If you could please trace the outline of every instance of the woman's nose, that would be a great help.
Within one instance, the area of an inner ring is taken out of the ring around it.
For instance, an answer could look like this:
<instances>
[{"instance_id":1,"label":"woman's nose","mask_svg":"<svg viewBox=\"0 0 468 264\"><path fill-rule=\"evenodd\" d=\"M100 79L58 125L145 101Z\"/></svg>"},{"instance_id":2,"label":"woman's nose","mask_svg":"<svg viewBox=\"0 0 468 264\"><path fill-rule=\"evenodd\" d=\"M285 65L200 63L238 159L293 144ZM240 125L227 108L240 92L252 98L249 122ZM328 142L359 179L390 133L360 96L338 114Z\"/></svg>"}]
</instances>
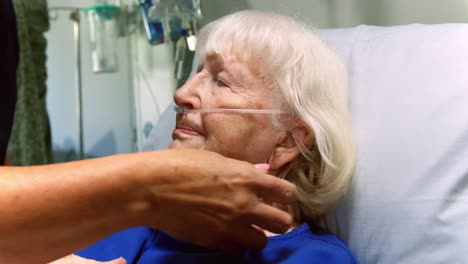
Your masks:
<instances>
[{"instance_id":1,"label":"woman's nose","mask_svg":"<svg viewBox=\"0 0 468 264\"><path fill-rule=\"evenodd\" d=\"M189 79L186 83L175 92L174 99L175 103L180 107L188 109L195 109L200 108L201 102L200 94L200 90L202 87L202 81L200 77L196 74Z\"/></svg>"}]
</instances>

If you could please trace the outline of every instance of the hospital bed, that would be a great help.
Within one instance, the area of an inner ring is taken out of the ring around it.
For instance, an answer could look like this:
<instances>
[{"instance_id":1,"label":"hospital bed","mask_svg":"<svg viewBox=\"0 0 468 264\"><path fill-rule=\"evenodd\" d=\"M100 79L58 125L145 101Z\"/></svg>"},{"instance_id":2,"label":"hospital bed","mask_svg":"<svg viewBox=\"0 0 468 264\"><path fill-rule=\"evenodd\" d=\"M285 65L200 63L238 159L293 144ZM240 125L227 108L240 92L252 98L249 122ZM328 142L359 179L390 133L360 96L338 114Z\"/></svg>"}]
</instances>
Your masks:
<instances>
[{"instance_id":1,"label":"hospital bed","mask_svg":"<svg viewBox=\"0 0 468 264\"><path fill-rule=\"evenodd\" d=\"M349 68L351 95L351 107L357 145L357 164L351 190L338 204L326 219L331 231L337 233L349 246L362 264L431 263L468 263L468 24L415 25L402 26L386 27L360 26L353 28L324 30L317 33L343 58ZM174 123L174 113L170 106L157 123L147 142L147 149L167 148Z\"/></svg>"}]
</instances>

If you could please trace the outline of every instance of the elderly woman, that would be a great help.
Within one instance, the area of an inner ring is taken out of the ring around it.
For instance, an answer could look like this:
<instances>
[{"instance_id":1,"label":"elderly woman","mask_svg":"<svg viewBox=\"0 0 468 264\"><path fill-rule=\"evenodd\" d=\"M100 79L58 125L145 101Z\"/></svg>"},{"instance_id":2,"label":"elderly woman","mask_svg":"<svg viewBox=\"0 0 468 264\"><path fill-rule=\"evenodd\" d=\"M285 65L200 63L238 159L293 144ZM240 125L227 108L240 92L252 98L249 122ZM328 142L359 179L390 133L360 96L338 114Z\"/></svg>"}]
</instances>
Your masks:
<instances>
[{"instance_id":1,"label":"elderly woman","mask_svg":"<svg viewBox=\"0 0 468 264\"><path fill-rule=\"evenodd\" d=\"M189 148L210 150L228 157L255 163L264 163L269 173L296 183L300 194L300 202L296 205L276 205L283 210L288 210L296 222L286 234L269 234L269 241L265 249L259 252L247 252L231 255L209 250L174 238L160 231L147 228L136 228L119 233L80 252L80 256L104 261L122 256L130 263L350 263L357 263L343 242L320 227L322 218L329 208L345 191L349 183L354 164L354 151L348 111L347 78L345 68L334 53L330 50L304 25L289 17L254 11L243 11L222 18L209 24L200 31L197 51L201 60L198 72L174 94L178 113L171 148Z\"/></svg>"}]
</instances>

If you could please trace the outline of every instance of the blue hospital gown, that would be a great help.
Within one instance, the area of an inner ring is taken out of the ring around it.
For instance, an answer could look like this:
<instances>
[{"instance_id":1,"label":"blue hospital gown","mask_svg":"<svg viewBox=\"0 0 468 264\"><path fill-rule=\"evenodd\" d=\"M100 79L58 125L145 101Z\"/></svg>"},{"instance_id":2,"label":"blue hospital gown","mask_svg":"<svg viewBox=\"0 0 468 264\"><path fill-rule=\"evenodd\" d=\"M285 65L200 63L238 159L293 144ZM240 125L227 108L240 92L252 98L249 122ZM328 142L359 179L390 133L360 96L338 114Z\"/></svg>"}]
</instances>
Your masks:
<instances>
[{"instance_id":1,"label":"blue hospital gown","mask_svg":"<svg viewBox=\"0 0 468 264\"><path fill-rule=\"evenodd\" d=\"M99 242L77 253L78 256L102 261L106 261L123 256L129 263L150 264L166 264L173 263L182 264L186 263L195 264L201 263L205 264L218 263L299 263L356 264L356 260L344 243L335 236L319 228L311 229L308 224L304 223L288 233L268 238L267 246L260 252L247 252L237 255L230 255L208 249L174 238L163 232L149 228L143 227L132 228L118 233Z\"/></svg>"}]
</instances>

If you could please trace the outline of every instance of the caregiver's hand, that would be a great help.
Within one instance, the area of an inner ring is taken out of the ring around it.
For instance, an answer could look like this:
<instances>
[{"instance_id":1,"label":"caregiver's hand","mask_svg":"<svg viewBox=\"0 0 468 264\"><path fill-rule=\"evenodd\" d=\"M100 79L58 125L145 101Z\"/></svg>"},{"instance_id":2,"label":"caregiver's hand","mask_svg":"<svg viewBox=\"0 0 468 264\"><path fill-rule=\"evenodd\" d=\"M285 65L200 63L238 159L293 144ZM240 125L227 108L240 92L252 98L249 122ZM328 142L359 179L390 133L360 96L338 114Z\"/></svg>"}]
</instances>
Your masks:
<instances>
[{"instance_id":1,"label":"caregiver's hand","mask_svg":"<svg viewBox=\"0 0 468 264\"><path fill-rule=\"evenodd\" d=\"M97 264L101 263L102 264L125 264L127 263L125 259L121 257L116 259L104 262L101 262L89 259L82 258L76 255L70 255L65 257L49 263L50 264Z\"/></svg>"},{"instance_id":2,"label":"caregiver's hand","mask_svg":"<svg viewBox=\"0 0 468 264\"><path fill-rule=\"evenodd\" d=\"M0 263L45 263L69 254L92 244L118 231L137 226L148 226L165 231L179 238L188 240L207 247L228 251L237 251L248 248L259 249L266 244L266 237L256 226L277 233L286 231L292 220L287 213L260 202L258 196L267 202L290 203L296 200L295 185L258 171L252 164L225 158L218 154L200 150L165 150L130 154L123 154L100 158L58 164L24 167L0 167ZM28 254L24 254L25 244L36 245L28 249Z\"/></svg>"},{"instance_id":3,"label":"caregiver's hand","mask_svg":"<svg viewBox=\"0 0 468 264\"><path fill-rule=\"evenodd\" d=\"M210 248L231 252L239 251L247 248L254 249L260 249L264 247L267 241L263 232L252 225L277 233L285 232L292 223L290 215L283 211L260 202L258 196L267 202L290 203L297 201L295 185L288 182L266 174L256 169L254 165L248 163L226 158L218 154L210 152L184 149L186 150L168 150L167 166L173 173L167 177L156 177L153 182L147 182L147 200L151 206L144 211L152 217L146 217L147 223L165 231L179 238L189 240Z\"/></svg>"}]
</instances>

